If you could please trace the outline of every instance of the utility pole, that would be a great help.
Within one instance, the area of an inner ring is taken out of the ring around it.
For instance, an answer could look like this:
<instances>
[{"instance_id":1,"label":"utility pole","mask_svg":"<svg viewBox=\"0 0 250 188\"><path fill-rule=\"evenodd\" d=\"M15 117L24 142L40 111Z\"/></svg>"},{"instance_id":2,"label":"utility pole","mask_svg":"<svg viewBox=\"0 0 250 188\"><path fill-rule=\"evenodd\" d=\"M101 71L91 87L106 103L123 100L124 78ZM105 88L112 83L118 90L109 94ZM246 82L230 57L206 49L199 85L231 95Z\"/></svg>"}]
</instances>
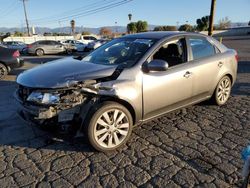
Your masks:
<instances>
[{"instance_id":1,"label":"utility pole","mask_svg":"<svg viewBox=\"0 0 250 188\"><path fill-rule=\"evenodd\" d=\"M24 12L25 16L26 24L28 35L29 36L30 36L30 32L28 20L27 15L26 6L25 2L28 0L20 0L23 2Z\"/></svg>"},{"instance_id":2,"label":"utility pole","mask_svg":"<svg viewBox=\"0 0 250 188\"><path fill-rule=\"evenodd\" d=\"M216 0L212 0L211 4L210 15L209 20L209 24L208 35L211 36L212 36L213 32L213 28L214 14L216 4Z\"/></svg>"},{"instance_id":3,"label":"utility pole","mask_svg":"<svg viewBox=\"0 0 250 188\"><path fill-rule=\"evenodd\" d=\"M61 21L58 21L59 25L59 32L62 33L62 30Z\"/></svg>"}]
</instances>

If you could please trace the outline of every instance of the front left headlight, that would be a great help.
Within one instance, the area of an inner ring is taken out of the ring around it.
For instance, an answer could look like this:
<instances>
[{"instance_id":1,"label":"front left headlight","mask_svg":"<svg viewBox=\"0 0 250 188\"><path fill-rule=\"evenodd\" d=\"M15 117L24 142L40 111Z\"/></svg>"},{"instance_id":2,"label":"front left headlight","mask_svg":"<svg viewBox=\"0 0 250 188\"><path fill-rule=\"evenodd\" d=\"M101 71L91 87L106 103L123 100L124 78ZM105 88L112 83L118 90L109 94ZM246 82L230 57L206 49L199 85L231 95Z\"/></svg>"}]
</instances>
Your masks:
<instances>
[{"instance_id":1,"label":"front left headlight","mask_svg":"<svg viewBox=\"0 0 250 188\"><path fill-rule=\"evenodd\" d=\"M42 104L55 104L59 103L60 99L60 95L59 94L51 93L50 93L34 92L36 91L33 92L28 96L27 101L34 102Z\"/></svg>"}]
</instances>

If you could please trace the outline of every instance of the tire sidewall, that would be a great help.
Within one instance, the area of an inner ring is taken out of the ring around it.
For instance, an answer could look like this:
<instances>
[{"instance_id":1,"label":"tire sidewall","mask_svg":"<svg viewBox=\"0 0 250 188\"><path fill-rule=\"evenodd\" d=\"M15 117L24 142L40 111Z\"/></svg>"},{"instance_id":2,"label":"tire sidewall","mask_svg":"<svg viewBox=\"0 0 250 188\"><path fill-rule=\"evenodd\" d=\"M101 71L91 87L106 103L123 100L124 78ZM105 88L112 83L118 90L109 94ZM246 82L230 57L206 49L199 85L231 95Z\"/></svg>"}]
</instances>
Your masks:
<instances>
[{"instance_id":1,"label":"tire sidewall","mask_svg":"<svg viewBox=\"0 0 250 188\"><path fill-rule=\"evenodd\" d=\"M6 75L7 77L8 71L8 70L6 66L4 64L0 63L0 69L3 69L4 71L4 75L1 77L0 75L0 80L4 79L5 77Z\"/></svg>"},{"instance_id":2,"label":"tire sidewall","mask_svg":"<svg viewBox=\"0 0 250 188\"><path fill-rule=\"evenodd\" d=\"M88 115L90 118L86 125L85 133L87 133L88 139L91 145L97 150L102 152L106 152L115 150L123 146L128 140L129 139L132 132L133 126L133 120L131 115L129 111L123 106L117 103L113 102L105 102L101 104L100 104L95 107L93 107L90 114ZM96 122L98 119L105 111L111 110L113 109L117 109L123 112L127 116L129 123L130 126L129 127L128 133L126 137L123 141L122 143L115 147L111 148L106 148L98 144L98 143L95 138L94 131Z\"/></svg>"},{"instance_id":3,"label":"tire sidewall","mask_svg":"<svg viewBox=\"0 0 250 188\"><path fill-rule=\"evenodd\" d=\"M73 50L71 49L67 49L66 52L68 55L72 55L73 54Z\"/></svg>"},{"instance_id":4,"label":"tire sidewall","mask_svg":"<svg viewBox=\"0 0 250 188\"><path fill-rule=\"evenodd\" d=\"M44 50L42 49L37 49L36 51L36 55L39 56L43 56L44 54ZM43 52L41 54L37 52L40 52L38 51Z\"/></svg>"},{"instance_id":5,"label":"tire sidewall","mask_svg":"<svg viewBox=\"0 0 250 188\"><path fill-rule=\"evenodd\" d=\"M226 104L231 94L232 84L231 80L228 76L224 76L219 82L217 85L215 92L215 96L214 96L216 104L220 106L224 105L225 104ZM230 83L230 88L229 95L226 101L223 103L218 99L218 93L220 84L225 80L226 78Z\"/></svg>"}]
</instances>

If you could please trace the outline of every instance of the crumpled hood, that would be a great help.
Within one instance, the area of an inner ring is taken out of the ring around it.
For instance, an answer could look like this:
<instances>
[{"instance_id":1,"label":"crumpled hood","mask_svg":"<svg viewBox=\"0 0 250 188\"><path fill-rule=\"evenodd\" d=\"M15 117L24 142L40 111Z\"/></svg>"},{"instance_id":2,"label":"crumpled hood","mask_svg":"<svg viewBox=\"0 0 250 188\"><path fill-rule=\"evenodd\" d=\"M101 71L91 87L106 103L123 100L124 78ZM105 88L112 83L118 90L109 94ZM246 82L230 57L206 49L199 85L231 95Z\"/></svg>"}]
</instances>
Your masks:
<instances>
[{"instance_id":1,"label":"crumpled hood","mask_svg":"<svg viewBox=\"0 0 250 188\"><path fill-rule=\"evenodd\" d=\"M72 84L80 81L89 80L107 77L112 75L116 69L118 65L105 65L95 64L74 59L75 58L69 57L71 58L66 58L50 62L36 67L26 71L20 74L17 78L17 83L24 86L34 88L47 88L45 89L54 88L62 88L70 86Z\"/></svg>"}]
</instances>

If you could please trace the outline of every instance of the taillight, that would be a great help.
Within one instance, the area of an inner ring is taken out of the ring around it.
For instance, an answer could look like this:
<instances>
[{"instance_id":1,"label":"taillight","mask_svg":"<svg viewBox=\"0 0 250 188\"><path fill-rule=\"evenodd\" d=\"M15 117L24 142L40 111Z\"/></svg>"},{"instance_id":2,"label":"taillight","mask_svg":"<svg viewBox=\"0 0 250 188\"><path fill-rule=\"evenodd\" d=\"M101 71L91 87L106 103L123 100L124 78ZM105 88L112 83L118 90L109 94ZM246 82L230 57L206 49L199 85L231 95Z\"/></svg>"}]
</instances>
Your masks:
<instances>
[{"instance_id":1,"label":"taillight","mask_svg":"<svg viewBox=\"0 0 250 188\"><path fill-rule=\"evenodd\" d=\"M20 55L19 51L18 50L14 52L12 56L15 58L19 57Z\"/></svg>"},{"instance_id":2,"label":"taillight","mask_svg":"<svg viewBox=\"0 0 250 188\"><path fill-rule=\"evenodd\" d=\"M236 61L238 62L239 61L239 57L237 53L235 56Z\"/></svg>"},{"instance_id":3,"label":"taillight","mask_svg":"<svg viewBox=\"0 0 250 188\"><path fill-rule=\"evenodd\" d=\"M30 44L26 46L28 47L26 48L32 48L32 45Z\"/></svg>"}]
</instances>

